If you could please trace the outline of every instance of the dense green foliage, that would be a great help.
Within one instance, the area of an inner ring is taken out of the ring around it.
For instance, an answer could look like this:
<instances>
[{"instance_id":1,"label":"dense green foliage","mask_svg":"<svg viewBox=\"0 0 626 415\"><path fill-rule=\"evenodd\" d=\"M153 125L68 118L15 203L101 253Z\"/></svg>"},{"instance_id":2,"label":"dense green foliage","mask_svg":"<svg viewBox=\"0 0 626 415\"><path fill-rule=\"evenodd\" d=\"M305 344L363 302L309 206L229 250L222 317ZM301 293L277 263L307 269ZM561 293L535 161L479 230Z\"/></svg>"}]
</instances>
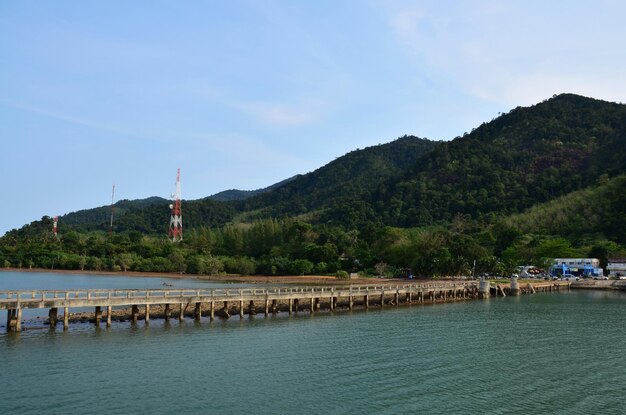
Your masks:
<instances>
[{"instance_id":1,"label":"dense green foliage","mask_svg":"<svg viewBox=\"0 0 626 415\"><path fill-rule=\"evenodd\" d=\"M476 260L476 271L507 272L524 263L544 264L548 258L564 256L595 256L605 261L609 255L626 255L626 106L572 95L560 95L532 107L515 109L450 142L436 142L406 136L390 143L352 152L311 173L289 179L252 196L230 192L226 198L242 199L225 202L209 198L183 202L185 238L181 244L170 244L165 237L169 216L168 201L158 198L116 203L115 234L108 236L109 206L67 214L60 218L60 239L52 239L50 218L44 218L0 238L0 262L3 266L106 270L163 271L213 274L220 272L269 275L322 273L345 276L347 271L379 275L400 275L409 271L421 276L468 274Z\"/></svg>"}]
</instances>

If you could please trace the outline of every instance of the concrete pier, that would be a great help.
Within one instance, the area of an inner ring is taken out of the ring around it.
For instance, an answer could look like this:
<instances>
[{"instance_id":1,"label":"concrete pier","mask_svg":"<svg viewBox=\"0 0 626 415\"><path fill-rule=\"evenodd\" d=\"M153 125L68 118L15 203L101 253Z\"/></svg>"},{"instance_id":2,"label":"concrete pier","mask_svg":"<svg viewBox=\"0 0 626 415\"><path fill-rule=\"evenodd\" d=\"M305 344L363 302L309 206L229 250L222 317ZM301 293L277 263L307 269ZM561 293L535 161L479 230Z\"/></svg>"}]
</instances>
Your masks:
<instances>
[{"instance_id":1,"label":"concrete pier","mask_svg":"<svg viewBox=\"0 0 626 415\"><path fill-rule=\"evenodd\" d=\"M70 323L70 309L88 307L95 311L93 319L97 323L104 317L102 312L106 306L106 325L111 326L113 306L119 309L130 308L130 320L135 324L139 317L139 306L145 311L144 317L146 323L156 316L151 313L153 305L162 310L155 315L169 320L174 303L179 320L183 320L188 307L192 306L193 315L196 320L202 320L202 310L208 310L208 315L213 321L216 312L215 301L224 305L219 311L220 317L226 318L236 311L242 319L246 314L252 315L264 310L266 314L282 312L296 312L308 309L312 314L323 310L349 310L374 306L422 304L426 301L433 303L479 298L488 298L491 294L489 281L433 282L426 283L316 287L264 288L188 290L184 289L140 290L102 290L0 291L0 310L7 310L7 330L12 331L21 331L22 310L26 308L47 308L51 329L56 327L58 319L58 308L63 307L63 327L67 328ZM501 284L495 295L514 295L556 291L562 287L569 289L569 282L542 281L521 287L516 279L509 284ZM264 305L258 308L254 304Z\"/></svg>"}]
</instances>

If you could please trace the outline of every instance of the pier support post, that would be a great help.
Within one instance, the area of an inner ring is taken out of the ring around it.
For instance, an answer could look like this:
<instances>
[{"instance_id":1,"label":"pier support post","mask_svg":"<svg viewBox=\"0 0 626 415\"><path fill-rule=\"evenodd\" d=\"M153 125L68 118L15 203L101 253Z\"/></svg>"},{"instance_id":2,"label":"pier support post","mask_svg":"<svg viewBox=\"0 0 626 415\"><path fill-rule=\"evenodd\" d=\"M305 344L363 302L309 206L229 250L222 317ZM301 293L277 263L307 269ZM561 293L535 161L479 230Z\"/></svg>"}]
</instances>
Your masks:
<instances>
[{"instance_id":1,"label":"pier support post","mask_svg":"<svg viewBox=\"0 0 626 415\"><path fill-rule=\"evenodd\" d=\"M288 311L290 315L291 313L292 315L293 303L293 299L291 298L289 298L289 306L288 304L289 309Z\"/></svg>"},{"instance_id":2,"label":"pier support post","mask_svg":"<svg viewBox=\"0 0 626 415\"><path fill-rule=\"evenodd\" d=\"M107 314L106 327L111 327L112 321L112 306L107 306Z\"/></svg>"},{"instance_id":3,"label":"pier support post","mask_svg":"<svg viewBox=\"0 0 626 415\"><path fill-rule=\"evenodd\" d=\"M69 328L69 307L64 307L63 322L63 329L66 330Z\"/></svg>"},{"instance_id":4,"label":"pier support post","mask_svg":"<svg viewBox=\"0 0 626 415\"><path fill-rule=\"evenodd\" d=\"M369 295L365 295L364 298L364 304L366 309L369 309Z\"/></svg>"},{"instance_id":5,"label":"pier support post","mask_svg":"<svg viewBox=\"0 0 626 415\"><path fill-rule=\"evenodd\" d=\"M483 299L491 297L490 296L490 282L484 279L479 280L478 294L479 298Z\"/></svg>"},{"instance_id":6,"label":"pier support post","mask_svg":"<svg viewBox=\"0 0 626 415\"><path fill-rule=\"evenodd\" d=\"M519 285L518 278L514 277L512 279L511 277L510 290L510 295L515 296L521 295L520 294L520 289Z\"/></svg>"},{"instance_id":7,"label":"pier support post","mask_svg":"<svg viewBox=\"0 0 626 415\"><path fill-rule=\"evenodd\" d=\"M277 301L276 299L273 299L271 309L273 314L276 314L278 312Z\"/></svg>"},{"instance_id":8,"label":"pier support post","mask_svg":"<svg viewBox=\"0 0 626 415\"><path fill-rule=\"evenodd\" d=\"M136 305L132 305L131 314L131 321L134 325L135 324L137 323L138 315L138 306Z\"/></svg>"},{"instance_id":9,"label":"pier support post","mask_svg":"<svg viewBox=\"0 0 626 415\"><path fill-rule=\"evenodd\" d=\"M95 325L98 326L99 326L102 318L102 311L101 306L96 306L95 309L94 318L95 316Z\"/></svg>"},{"instance_id":10,"label":"pier support post","mask_svg":"<svg viewBox=\"0 0 626 415\"><path fill-rule=\"evenodd\" d=\"M294 310L297 314L298 311L299 305L299 299L297 298L295 299L294 300Z\"/></svg>"},{"instance_id":11,"label":"pier support post","mask_svg":"<svg viewBox=\"0 0 626 415\"><path fill-rule=\"evenodd\" d=\"M145 306L145 316L144 321L145 319L145 324L149 324L150 320L150 306L151 305L147 304Z\"/></svg>"},{"instance_id":12,"label":"pier support post","mask_svg":"<svg viewBox=\"0 0 626 415\"><path fill-rule=\"evenodd\" d=\"M311 298L310 307L310 312L312 313L314 312L315 304L315 298Z\"/></svg>"},{"instance_id":13,"label":"pier support post","mask_svg":"<svg viewBox=\"0 0 626 415\"><path fill-rule=\"evenodd\" d=\"M211 301L210 304L210 320L214 320L215 316L215 306L214 301Z\"/></svg>"},{"instance_id":14,"label":"pier support post","mask_svg":"<svg viewBox=\"0 0 626 415\"><path fill-rule=\"evenodd\" d=\"M351 294L349 297L349 310L352 310L353 308L353 297Z\"/></svg>"},{"instance_id":15,"label":"pier support post","mask_svg":"<svg viewBox=\"0 0 626 415\"><path fill-rule=\"evenodd\" d=\"M244 316L244 302L245 301L241 300L239 302L239 312L240 318L243 318Z\"/></svg>"},{"instance_id":16,"label":"pier support post","mask_svg":"<svg viewBox=\"0 0 626 415\"><path fill-rule=\"evenodd\" d=\"M201 307L201 303L200 302L196 302L195 304L194 313L194 319L196 320L200 320L202 315Z\"/></svg>"},{"instance_id":17,"label":"pier support post","mask_svg":"<svg viewBox=\"0 0 626 415\"><path fill-rule=\"evenodd\" d=\"M384 307L384 297L385 295L384 288L380 296L380 306L381 308Z\"/></svg>"},{"instance_id":18,"label":"pier support post","mask_svg":"<svg viewBox=\"0 0 626 415\"><path fill-rule=\"evenodd\" d=\"M399 304L399 293L397 288L395 295L394 293L394 301L396 306L400 305Z\"/></svg>"},{"instance_id":19,"label":"pier support post","mask_svg":"<svg viewBox=\"0 0 626 415\"><path fill-rule=\"evenodd\" d=\"M264 311L265 316L268 316L269 312L269 299L266 298L265 302L265 306Z\"/></svg>"},{"instance_id":20,"label":"pier support post","mask_svg":"<svg viewBox=\"0 0 626 415\"><path fill-rule=\"evenodd\" d=\"M54 307L49 310L49 326L52 328L56 328L58 320L58 308Z\"/></svg>"},{"instance_id":21,"label":"pier support post","mask_svg":"<svg viewBox=\"0 0 626 415\"><path fill-rule=\"evenodd\" d=\"M170 317L171 309L171 308L170 304L165 304L164 311L164 317L165 321L168 321Z\"/></svg>"},{"instance_id":22,"label":"pier support post","mask_svg":"<svg viewBox=\"0 0 626 415\"><path fill-rule=\"evenodd\" d=\"M256 313L254 302L255 301L251 300L250 299L248 309L249 315L255 315Z\"/></svg>"},{"instance_id":23,"label":"pier support post","mask_svg":"<svg viewBox=\"0 0 626 415\"><path fill-rule=\"evenodd\" d=\"M21 332L21 326L22 314L22 310L21 308L17 308L16 316L16 320L15 331L17 332Z\"/></svg>"},{"instance_id":24,"label":"pier support post","mask_svg":"<svg viewBox=\"0 0 626 415\"><path fill-rule=\"evenodd\" d=\"M180 303L179 309L180 311L178 317L180 322L184 320L184 304L182 303Z\"/></svg>"}]
</instances>

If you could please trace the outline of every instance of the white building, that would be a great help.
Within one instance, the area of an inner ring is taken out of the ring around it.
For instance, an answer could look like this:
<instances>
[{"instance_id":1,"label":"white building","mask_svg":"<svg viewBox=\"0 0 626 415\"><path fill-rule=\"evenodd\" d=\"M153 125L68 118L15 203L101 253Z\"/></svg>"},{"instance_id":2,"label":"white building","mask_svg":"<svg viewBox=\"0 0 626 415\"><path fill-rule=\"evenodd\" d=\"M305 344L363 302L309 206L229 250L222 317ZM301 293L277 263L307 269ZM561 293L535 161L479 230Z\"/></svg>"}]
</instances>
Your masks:
<instances>
[{"instance_id":1,"label":"white building","mask_svg":"<svg viewBox=\"0 0 626 415\"><path fill-rule=\"evenodd\" d=\"M607 271L611 277L617 278L626 276L626 258L609 258L608 260Z\"/></svg>"}]
</instances>

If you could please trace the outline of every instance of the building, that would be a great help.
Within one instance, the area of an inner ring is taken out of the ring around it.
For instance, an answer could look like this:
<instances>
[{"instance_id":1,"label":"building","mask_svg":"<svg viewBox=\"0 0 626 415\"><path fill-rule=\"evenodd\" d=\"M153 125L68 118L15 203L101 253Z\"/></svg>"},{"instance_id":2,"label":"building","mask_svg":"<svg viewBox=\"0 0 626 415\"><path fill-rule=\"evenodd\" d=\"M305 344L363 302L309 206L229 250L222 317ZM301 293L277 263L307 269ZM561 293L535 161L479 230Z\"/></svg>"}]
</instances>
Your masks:
<instances>
[{"instance_id":1,"label":"building","mask_svg":"<svg viewBox=\"0 0 626 415\"><path fill-rule=\"evenodd\" d=\"M603 276L603 270L600 266L600 261L596 258L555 258L550 269L550 274L553 276L558 277L564 274L569 274L581 277L596 277Z\"/></svg>"},{"instance_id":2,"label":"building","mask_svg":"<svg viewBox=\"0 0 626 415\"><path fill-rule=\"evenodd\" d=\"M622 257L623 258L609 258L608 260L607 271L610 276L615 278L626 277L626 258Z\"/></svg>"}]
</instances>

